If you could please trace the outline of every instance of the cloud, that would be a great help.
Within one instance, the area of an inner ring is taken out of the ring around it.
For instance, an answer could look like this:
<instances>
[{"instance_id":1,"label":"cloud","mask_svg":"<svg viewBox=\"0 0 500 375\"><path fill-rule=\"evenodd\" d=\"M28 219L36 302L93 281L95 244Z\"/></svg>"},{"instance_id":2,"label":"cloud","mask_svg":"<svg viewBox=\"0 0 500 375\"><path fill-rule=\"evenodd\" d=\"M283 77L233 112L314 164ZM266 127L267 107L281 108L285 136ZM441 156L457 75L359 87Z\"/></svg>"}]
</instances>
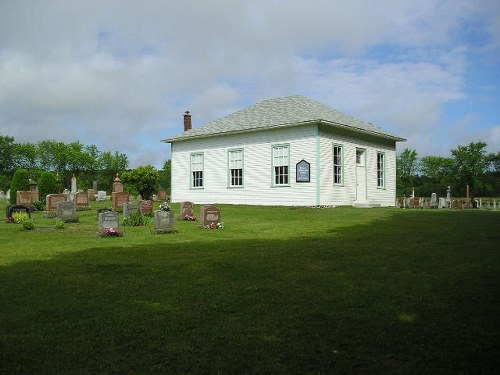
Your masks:
<instances>
[{"instance_id":1,"label":"cloud","mask_svg":"<svg viewBox=\"0 0 500 375\"><path fill-rule=\"evenodd\" d=\"M408 145L434 144L430 134L440 122L448 103L467 99L466 74L476 45L462 36L464 23L476 35L488 35L486 40L478 44L485 57L494 56L500 45L499 6L486 0L472 2L467 0L375 1L345 1L259 0L244 2L226 0L202 1L100 1L70 2L63 0L31 1L4 2L0 14L0 133L14 136L19 142L55 139L69 142L78 140L85 144L95 144L102 150L126 152L134 163L145 163L160 166L168 155L168 146L158 141L181 131L183 111L190 110L197 126L263 99L281 95L304 94L356 117L377 123L387 129L409 139Z\"/></svg>"}]
</instances>

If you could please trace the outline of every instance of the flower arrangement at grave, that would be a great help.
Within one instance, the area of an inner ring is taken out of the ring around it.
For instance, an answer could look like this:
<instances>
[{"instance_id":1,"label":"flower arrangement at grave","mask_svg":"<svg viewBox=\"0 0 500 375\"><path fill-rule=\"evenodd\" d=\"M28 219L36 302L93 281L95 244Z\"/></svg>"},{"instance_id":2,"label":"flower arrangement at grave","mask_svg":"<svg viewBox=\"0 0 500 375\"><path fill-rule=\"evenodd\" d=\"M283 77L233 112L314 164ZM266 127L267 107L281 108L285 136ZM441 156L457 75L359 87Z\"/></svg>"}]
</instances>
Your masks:
<instances>
[{"instance_id":1,"label":"flower arrangement at grave","mask_svg":"<svg viewBox=\"0 0 500 375\"><path fill-rule=\"evenodd\" d=\"M222 223L212 223L206 226L205 228L208 229L213 229L211 230L219 229L223 229L224 227L224 223L220 222Z\"/></svg>"},{"instance_id":2,"label":"flower arrangement at grave","mask_svg":"<svg viewBox=\"0 0 500 375\"><path fill-rule=\"evenodd\" d=\"M14 219L11 215L10 217L6 217L5 220L6 223L15 223Z\"/></svg>"},{"instance_id":3,"label":"flower arrangement at grave","mask_svg":"<svg viewBox=\"0 0 500 375\"><path fill-rule=\"evenodd\" d=\"M159 205L159 210L166 212L170 211L171 210L167 202L163 202L163 203Z\"/></svg>"},{"instance_id":4,"label":"flower arrangement at grave","mask_svg":"<svg viewBox=\"0 0 500 375\"><path fill-rule=\"evenodd\" d=\"M118 229L112 228L107 228L104 233L103 236L108 237L121 237L122 235L122 234Z\"/></svg>"},{"instance_id":5,"label":"flower arrangement at grave","mask_svg":"<svg viewBox=\"0 0 500 375\"><path fill-rule=\"evenodd\" d=\"M186 214L187 215L182 216L182 220L187 221L195 221L198 219L195 216Z\"/></svg>"}]
</instances>

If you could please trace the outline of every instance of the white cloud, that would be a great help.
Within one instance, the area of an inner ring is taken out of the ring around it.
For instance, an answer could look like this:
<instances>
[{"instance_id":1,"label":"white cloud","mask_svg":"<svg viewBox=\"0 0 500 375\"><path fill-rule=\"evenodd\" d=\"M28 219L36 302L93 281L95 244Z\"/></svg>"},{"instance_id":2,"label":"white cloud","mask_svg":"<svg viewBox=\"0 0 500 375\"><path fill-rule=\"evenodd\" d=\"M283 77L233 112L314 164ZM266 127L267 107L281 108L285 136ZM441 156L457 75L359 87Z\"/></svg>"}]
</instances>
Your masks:
<instances>
[{"instance_id":1,"label":"white cloud","mask_svg":"<svg viewBox=\"0 0 500 375\"><path fill-rule=\"evenodd\" d=\"M365 120L376 122L389 130L406 137L418 147L428 141L430 149L435 142L429 134L440 122L445 104L466 98L465 77L469 62L470 46L461 37L461 27L466 22L491 37L482 44L488 57L500 46L499 6L495 2L462 0L383 1L261 0L246 2L225 0L203 1L84 1L49 0L41 2L19 0L3 3L0 15L0 133L14 136L17 141L35 141L51 138L97 145L103 150L117 150L128 153L134 163L162 164L165 159L157 154L167 153L168 146L158 141L181 130L183 112L188 109L192 111L194 123L198 125L265 98L282 95L304 94Z\"/></svg>"}]
</instances>

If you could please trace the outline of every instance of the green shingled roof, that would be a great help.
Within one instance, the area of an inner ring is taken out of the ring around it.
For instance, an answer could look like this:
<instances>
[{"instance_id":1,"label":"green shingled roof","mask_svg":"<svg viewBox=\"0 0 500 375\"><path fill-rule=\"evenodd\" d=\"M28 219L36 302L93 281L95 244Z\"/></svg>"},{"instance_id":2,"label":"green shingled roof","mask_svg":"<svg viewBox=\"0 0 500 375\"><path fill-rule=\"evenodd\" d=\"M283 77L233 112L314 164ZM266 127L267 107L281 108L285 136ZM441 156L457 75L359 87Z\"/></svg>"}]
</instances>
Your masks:
<instances>
[{"instance_id":1,"label":"green shingled roof","mask_svg":"<svg viewBox=\"0 0 500 375\"><path fill-rule=\"evenodd\" d=\"M203 126L189 130L163 141L170 143L194 138L207 137L226 134L263 130L284 127L296 126L309 123L320 123L336 127L350 128L355 131L379 136L397 141L404 141L404 139L385 131L369 122L365 122L344 114L318 102L303 96L288 96L263 101L214 121L210 122Z\"/></svg>"}]
</instances>

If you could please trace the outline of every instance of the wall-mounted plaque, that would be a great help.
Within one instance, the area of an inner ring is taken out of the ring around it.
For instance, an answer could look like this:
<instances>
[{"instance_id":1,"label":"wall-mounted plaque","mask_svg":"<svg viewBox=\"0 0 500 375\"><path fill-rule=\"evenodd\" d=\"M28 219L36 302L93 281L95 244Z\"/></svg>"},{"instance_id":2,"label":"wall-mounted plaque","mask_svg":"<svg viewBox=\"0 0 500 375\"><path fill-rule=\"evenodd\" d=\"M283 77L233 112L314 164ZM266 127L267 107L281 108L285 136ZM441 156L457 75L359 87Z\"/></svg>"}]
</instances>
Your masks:
<instances>
[{"instance_id":1,"label":"wall-mounted plaque","mask_svg":"<svg viewBox=\"0 0 500 375\"><path fill-rule=\"evenodd\" d=\"M304 160L302 160L296 164L296 182L310 182L310 163Z\"/></svg>"}]
</instances>

